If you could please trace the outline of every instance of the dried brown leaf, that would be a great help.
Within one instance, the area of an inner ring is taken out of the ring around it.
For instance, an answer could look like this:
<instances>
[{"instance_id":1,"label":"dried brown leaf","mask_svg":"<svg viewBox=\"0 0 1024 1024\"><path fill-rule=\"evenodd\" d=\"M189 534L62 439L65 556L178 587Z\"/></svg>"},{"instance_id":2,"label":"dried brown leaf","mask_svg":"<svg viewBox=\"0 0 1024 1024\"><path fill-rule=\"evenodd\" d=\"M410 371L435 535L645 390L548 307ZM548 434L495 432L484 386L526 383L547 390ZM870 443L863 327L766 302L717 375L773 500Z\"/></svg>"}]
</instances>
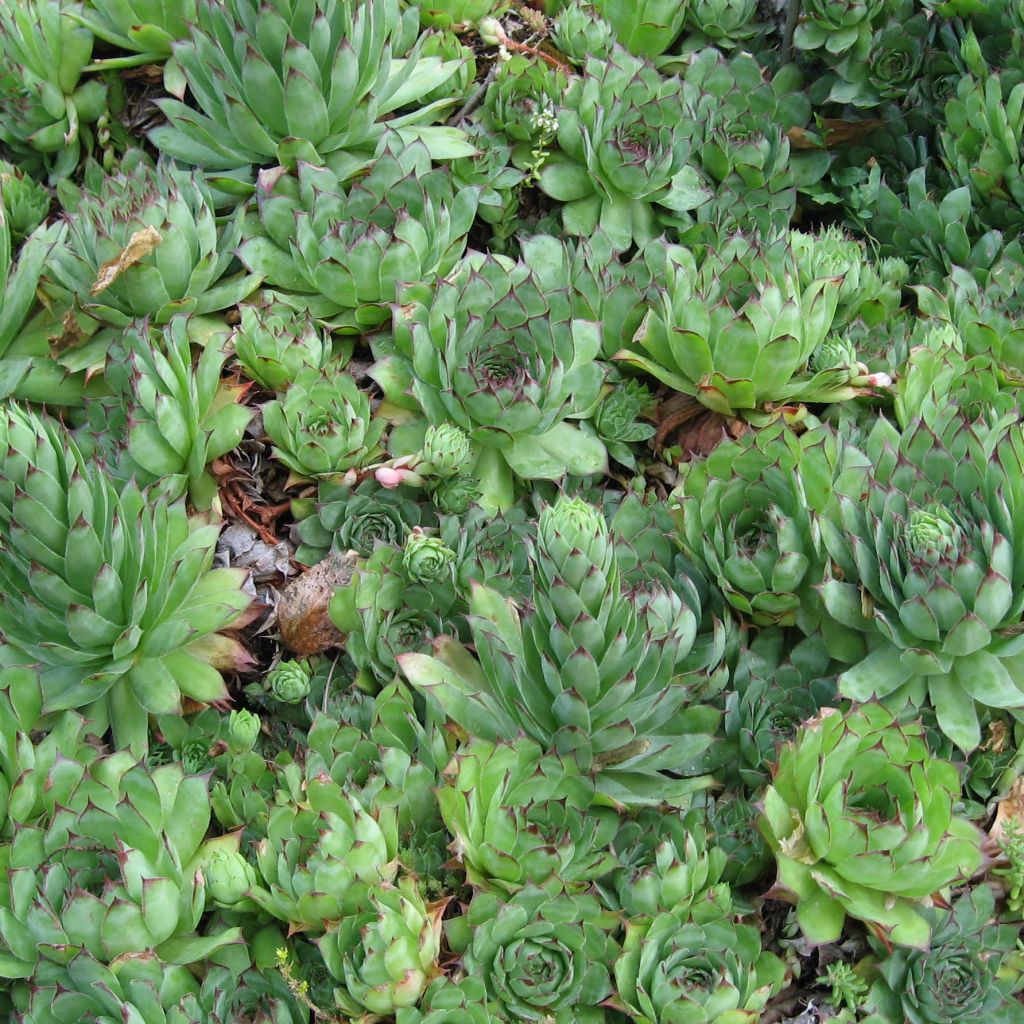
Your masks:
<instances>
[{"instance_id":1,"label":"dried brown leaf","mask_svg":"<svg viewBox=\"0 0 1024 1024\"><path fill-rule=\"evenodd\" d=\"M282 643L291 651L302 656L318 653L341 644L344 638L329 617L328 607L336 589L351 581L357 562L356 552L333 553L290 583L282 593L277 606L277 621Z\"/></svg>"},{"instance_id":2,"label":"dried brown leaf","mask_svg":"<svg viewBox=\"0 0 1024 1024\"><path fill-rule=\"evenodd\" d=\"M108 288L128 269L154 250L162 241L162 237L155 227L148 226L135 232L131 237L127 245L118 256L102 265L97 274L96 280L89 293L95 297Z\"/></svg>"}]
</instances>

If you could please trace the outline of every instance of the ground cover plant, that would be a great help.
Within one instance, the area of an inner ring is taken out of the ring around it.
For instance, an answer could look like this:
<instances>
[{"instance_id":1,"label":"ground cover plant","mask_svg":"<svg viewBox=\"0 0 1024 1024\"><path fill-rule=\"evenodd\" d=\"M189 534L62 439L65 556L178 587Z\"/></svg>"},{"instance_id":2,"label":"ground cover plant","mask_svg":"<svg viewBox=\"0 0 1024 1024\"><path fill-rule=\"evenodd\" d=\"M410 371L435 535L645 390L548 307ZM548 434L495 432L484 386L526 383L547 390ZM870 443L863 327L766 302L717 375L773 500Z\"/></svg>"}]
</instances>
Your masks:
<instances>
[{"instance_id":1,"label":"ground cover plant","mask_svg":"<svg viewBox=\"0 0 1024 1024\"><path fill-rule=\"evenodd\" d=\"M0 1019L48 1024L1023 1024L1024 998L1024 4L1021 0L0 0Z\"/></svg>"}]
</instances>

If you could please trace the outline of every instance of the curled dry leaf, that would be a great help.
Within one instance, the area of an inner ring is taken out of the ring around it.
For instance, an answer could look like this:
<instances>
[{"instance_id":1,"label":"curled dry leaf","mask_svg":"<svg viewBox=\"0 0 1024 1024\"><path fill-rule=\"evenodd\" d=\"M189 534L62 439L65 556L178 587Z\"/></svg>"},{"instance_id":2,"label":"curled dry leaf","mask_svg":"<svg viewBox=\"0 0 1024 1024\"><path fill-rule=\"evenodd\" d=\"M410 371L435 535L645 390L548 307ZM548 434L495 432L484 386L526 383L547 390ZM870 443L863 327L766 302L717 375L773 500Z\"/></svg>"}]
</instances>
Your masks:
<instances>
[{"instance_id":1,"label":"curled dry leaf","mask_svg":"<svg viewBox=\"0 0 1024 1024\"><path fill-rule=\"evenodd\" d=\"M1020 826L1024 826L1024 777L1016 779L1005 798L999 801L995 818L989 832L989 838L994 843L998 843L1009 821L1014 821Z\"/></svg>"},{"instance_id":2,"label":"curled dry leaf","mask_svg":"<svg viewBox=\"0 0 1024 1024\"><path fill-rule=\"evenodd\" d=\"M125 247L119 255L101 266L95 282L90 290L90 294L96 296L108 288L128 269L154 250L164 240L155 227L148 226L134 233Z\"/></svg>"},{"instance_id":3,"label":"curled dry leaf","mask_svg":"<svg viewBox=\"0 0 1024 1024\"><path fill-rule=\"evenodd\" d=\"M357 562L357 552L350 551L343 553L333 553L290 583L282 593L277 609L277 620L282 643L291 651L305 657L342 644L343 636L333 624L328 613L329 603L336 589L348 583L352 578Z\"/></svg>"}]
</instances>

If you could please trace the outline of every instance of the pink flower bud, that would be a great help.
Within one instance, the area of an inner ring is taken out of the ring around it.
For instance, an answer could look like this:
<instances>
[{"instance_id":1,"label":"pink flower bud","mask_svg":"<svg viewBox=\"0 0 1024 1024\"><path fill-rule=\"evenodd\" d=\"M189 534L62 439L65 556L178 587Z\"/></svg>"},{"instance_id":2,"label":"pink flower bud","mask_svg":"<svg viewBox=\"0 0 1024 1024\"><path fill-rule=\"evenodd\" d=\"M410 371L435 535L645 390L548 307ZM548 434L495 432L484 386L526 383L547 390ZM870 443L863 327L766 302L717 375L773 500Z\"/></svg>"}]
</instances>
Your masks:
<instances>
[{"instance_id":1,"label":"pink flower bud","mask_svg":"<svg viewBox=\"0 0 1024 1024\"><path fill-rule=\"evenodd\" d=\"M377 481L382 486L388 489L395 489L402 483L404 476L403 472L388 466L381 466L375 472L375 477Z\"/></svg>"}]
</instances>

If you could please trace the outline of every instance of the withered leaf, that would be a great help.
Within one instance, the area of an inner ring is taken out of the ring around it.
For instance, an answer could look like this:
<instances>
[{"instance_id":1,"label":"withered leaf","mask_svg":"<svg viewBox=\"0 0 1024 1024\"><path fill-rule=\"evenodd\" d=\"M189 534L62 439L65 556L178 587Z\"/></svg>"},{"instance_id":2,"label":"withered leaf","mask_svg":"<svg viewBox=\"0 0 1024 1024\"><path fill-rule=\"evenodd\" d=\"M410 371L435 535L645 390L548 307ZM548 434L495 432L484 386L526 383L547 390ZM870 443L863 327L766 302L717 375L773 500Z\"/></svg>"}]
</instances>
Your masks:
<instances>
[{"instance_id":1,"label":"withered leaf","mask_svg":"<svg viewBox=\"0 0 1024 1024\"><path fill-rule=\"evenodd\" d=\"M95 296L107 289L128 269L154 250L162 241L162 237L155 227L148 226L135 232L131 237L127 245L118 256L102 265L98 272L96 280L90 291L91 295Z\"/></svg>"},{"instance_id":2,"label":"withered leaf","mask_svg":"<svg viewBox=\"0 0 1024 1024\"><path fill-rule=\"evenodd\" d=\"M344 638L329 617L328 607L336 589L351 581L357 562L356 552L336 553L330 555L290 583L282 593L277 606L277 622L282 643L291 651L304 656L321 652L342 643Z\"/></svg>"}]
</instances>

